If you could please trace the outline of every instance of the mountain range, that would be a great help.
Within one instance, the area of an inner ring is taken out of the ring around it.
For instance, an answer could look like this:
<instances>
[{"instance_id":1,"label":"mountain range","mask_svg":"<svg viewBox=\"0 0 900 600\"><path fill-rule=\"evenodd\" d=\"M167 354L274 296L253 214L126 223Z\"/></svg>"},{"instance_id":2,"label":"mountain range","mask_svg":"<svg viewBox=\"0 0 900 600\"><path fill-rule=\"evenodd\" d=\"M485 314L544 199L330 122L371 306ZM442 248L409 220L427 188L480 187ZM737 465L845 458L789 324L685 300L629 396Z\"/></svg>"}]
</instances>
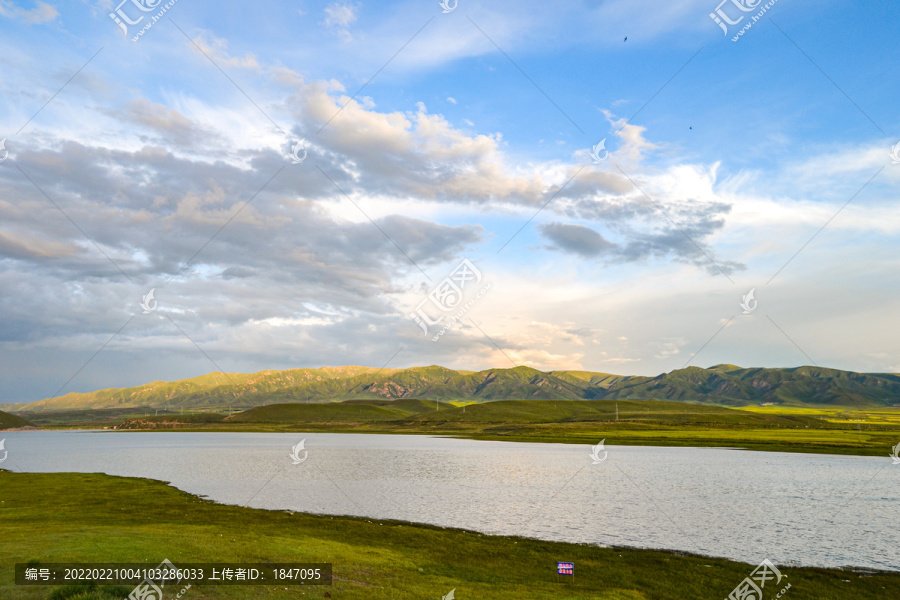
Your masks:
<instances>
[{"instance_id":1,"label":"mountain range","mask_svg":"<svg viewBox=\"0 0 900 600\"><path fill-rule=\"evenodd\" d=\"M24 413L57 410L144 407L155 409L244 408L276 403L321 402L360 399L414 398L436 400L477 400L533 399L538 400L655 399L738 406L768 403L799 406L837 406L870 407L900 405L900 374L859 373L819 367L775 368L743 368L732 365L717 365L709 368L690 367L654 376L625 376L594 372L565 370L544 372L528 367L464 371L435 366L400 369L380 369L355 366L293 369L242 374L215 372L194 378L171 382L156 381L138 387L107 389L86 393L73 393L29 403L7 405L4 410Z\"/></svg>"}]
</instances>

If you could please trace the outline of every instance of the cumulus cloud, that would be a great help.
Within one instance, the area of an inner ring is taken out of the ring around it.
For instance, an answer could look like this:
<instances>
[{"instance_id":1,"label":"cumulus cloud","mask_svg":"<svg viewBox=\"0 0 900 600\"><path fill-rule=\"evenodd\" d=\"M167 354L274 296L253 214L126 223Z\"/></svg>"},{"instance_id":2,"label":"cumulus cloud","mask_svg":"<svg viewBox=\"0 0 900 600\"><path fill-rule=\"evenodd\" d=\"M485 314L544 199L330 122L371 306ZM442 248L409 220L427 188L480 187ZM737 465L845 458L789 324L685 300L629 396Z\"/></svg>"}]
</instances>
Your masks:
<instances>
[{"instance_id":1,"label":"cumulus cloud","mask_svg":"<svg viewBox=\"0 0 900 600\"><path fill-rule=\"evenodd\" d=\"M748 194L746 185L763 180L744 173L722 179L717 162L657 160L670 149L650 139L648 131L609 112L611 161L591 165L587 146L552 159L525 157L498 132L463 130L421 102L380 107L378 97L351 96L341 81L314 79L280 65L261 64L253 55L231 56L227 42L203 31L197 42L223 68L239 68L264 116L237 91L212 99L201 91L147 90L91 84L91 101L76 111L65 104L84 77L102 78L99 63L80 75L12 148L11 159L38 187L13 168L0 170L0 343L16 357L0 366L8 382L47 358L63 382L128 322L107 348L114 362L73 382L83 390L165 377L188 377L214 368L192 343L197 343L228 371L355 362L379 366L403 346L406 365L432 361L461 369L515 363L545 368L593 368L602 363L679 366L704 340L692 338L699 318L735 310L736 302L704 271L737 273L754 250L790 256L807 238L770 235L760 239L739 228L804 226L815 232L838 209L759 188ZM543 246L526 243L477 264L494 287L471 312L479 327L467 321L433 344L406 315L459 259L479 252L508 225L512 232L538 212L519 240L536 233ZM861 153L809 159L783 169L813 195L818 172L850 159L828 182L885 161L884 151L865 147ZM852 204L828 226L896 234L898 209L886 202L856 213ZM354 26L358 5L331 4L324 14L331 32ZM285 160L292 144L305 138L310 156L299 166ZM632 292L637 269L670 279ZM152 315L142 315L137 303L153 287L161 307ZM667 296L690 279L692 302L674 301ZM221 79L198 52L191 59ZM272 127L268 114L283 124L286 135Z\"/></svg>"},{"instance_id":2,"label":"cumulus cloud","mask_svg":"<svg viewBox=\"0 0 900 600\"><path fill-rule=\"evenodd\" d=\"M612 158L619 173L596 169L583 169L573 181L554 198L553 210L570 218L602 225L614 236L614 241L586 224L549 221L538 225L538 232L552 244L548 248L565 251L586 258L602 258L608 262L630 262L671 257L678 261L703 267L711 274L731 274L746 267L740 262L716 257L708 241L724 227L733 206L715 190L717 166L676 165L664 170L646 170L642 165L646 154L660 147L644 139L644 128L625 125L606 111L611 124L621 127L618 133L621 143ZM583 158L587 150L575 152L576 157Z\"/></svg>"},{"instance_id":3,"label":"cumulus cloud","mask_svg":"<svg viewBox=\"0 0 900 600\"><path fill-rule=\"evenodd\" d=\"M215 130L184 115L172 107L149 101L143 98L137 98L119 108L106 110L107 114L123 122L129 122L142 128L146 133L140 136L141 143L158 146L169 145L181 148L196 148L216 142L221 145L225 139Z\"/></svg>"},{"instance_id":4,"label":"cumulus cloud","mask_svg":"<svg viewBox=\"0 0 900 600\"><path fill-rule=\"evenodd\" d=\"M40 189L5 169L0 175L0 251L10 261L1 276L18 282L0 292L0 302L14 303L25 292L30 306L8 311L0 328L0 339L19 344L51 345L61 349L93 346L137 310L142 293L155 287L161 314L176 320L193 342L162 320L137 320L108 348L126 354L149 343L173 344L189 355L194 342L230 355L239 347L244 360L258 355L261 368L273 351L298 360L309 360L308 347L329 346L319 361L343 364L342 351L361 359L356 338L373 327L388 339L418 344L418 328L405 321L406 308L421 296L422 271L433 280L487 236L481 225L448 224L391 210L392 203L432 203L484 211L532 209L553 200L546 213L611 227L615 242L585 224L551 220L538 228L557 248L588 258L686 255L682 242L663 231L641 230L641 222L658 217L622 174L593 168L579 172L576 162L552 161L521 166L509 159L501 134L464 132L421 103L409 110L382 111L367 97L350 98L339 81L310 81L285 67L261 67L252 58L232 59L225 41L203 34L198 42L218 63L248 68L289 92L284 105L265 108L287 124L294 139L307 138L310 157L300 168L285 167L291 140L255 134L245 115L181 96L163 102L136 97L96 109L104 128L128 132L125 136L45 135L19 150L15 160ZM515 361L548 368L579 366L591 328L552 325L543 320L518 325L495 339ZM435 361L464 368L466 360L491 361L501 357L482 332L468 323L433 352ZM704 222L726 213L727 204L688 205L666 196L660 199L702 239L716 229ZM635 127L619 146L638 160L652 148ZM655 174L641 184L654 191L673 187ZM351 24L352 17L335 13L334 26ZM65 209L63 214L44 198L44 192ZM372 349L372 363L380 362L379 351ZM309 307L327 307L325 314Z\"/></svg>"},{"instance_id":5,"label":"cumulus cloud","mask_svg":"<svg viewBox=\"0 0 900 600\"><path fill-rule=\"evenodd\" d=\"M538 225L539 232L552 243L548 248L552 250L559 250L587 258L602 258L610 262L630 262L652 258L664 259L670 256L679 261L703 267L713 275L723 272L730 274L745 268L740 262L726 260L716 260L708 246L698 244L693 237L702 240L714 227L693 226L690 232L676 229L668 229L652 233L628 232L631 239L622 244L611 242L595 230L583 225L554 222L548 222Z\"/></svg>"},{"instance_id":6,"label":"cumulus cloud","mask_svg":"<svg viewBox=\"0 0 900 600\"><path fill-rule=\"evenodd\" d=\"M592 258L609 252L618 246L605 238L600 233L586 226L553 222L541 223L538 228L541 233L554 244L551 248L559 249L574 253L588 258Z\"/></svg>"}]
</instances>

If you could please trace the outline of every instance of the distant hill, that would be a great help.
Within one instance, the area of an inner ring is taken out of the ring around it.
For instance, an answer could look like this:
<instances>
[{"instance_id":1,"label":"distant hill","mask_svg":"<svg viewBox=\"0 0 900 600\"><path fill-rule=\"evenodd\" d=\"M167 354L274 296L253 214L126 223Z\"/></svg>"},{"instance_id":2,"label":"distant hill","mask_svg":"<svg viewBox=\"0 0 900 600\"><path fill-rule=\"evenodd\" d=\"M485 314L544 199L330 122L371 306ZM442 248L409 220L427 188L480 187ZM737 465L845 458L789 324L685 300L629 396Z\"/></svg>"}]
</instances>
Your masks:
<instances>
[{"instance_id":1,"label":"distant hill","mask_svg":"<svg viewBox=\"0 0 900 600\"><path fill-rule=\"evenodd\" d=\"M28 426L33 425L28 421L15 415L0 411L0 430Z\"/></svg>"},{"instance_id":2,"label":"distant hill","mask_svg":"<svg viewBox=\"0 0 900 600\"><path fill-rule=\"evenodd\" d=\"M582 371L540 371L527 367L478 371L458 371L435 366L400 369L379 369L364 367L332 367L237 374L213 373L190 379L172 382L159 381L136 387L67 394L59 397L9 407L19 413L46 411L146 407L157 409L231 408L242 409L277 403L320 402L354 399L501 400L513 399L576 400L624 399L637 400L655 399L739 406L767 403L801 406L805 405L871 407L900 404L900 374L865 374L818 367L775 369L718 365L710 368L690 367L655 376L625 376Z\"/></svg>"},{"instance_id":3,"label":"distant hill","mask_svg":"<svg viewBox=\"0 0 900 600\"><path fill-rule=\"evenodd\" d=\"M207 418L216 416L222 423L290 424L354 424L390 421L389 425L419 429L431 426L514 424L518 425L555 423L570 426L580 423L617 423L620 413L623 424L684 426L691 425L723 425L774 428L798 428L810 423L806 417L758 413L723 407L668 401L561 400L542 402L519 400L486 402L467 406L463 409L442 404L443 410L437 410L434 401L400 399L396 400L359 400L334 403L292 404L278 404L256 407L226 418L215 415L190 415ZM142 424L149 422L188 421L185 417L169 416L145 419Z\"/></svg>"},{"instance_id":4,"label":"distant hill","mask_svg":"<svg viewBox=\"0 0 900 600\"><path fill-rule=\"evenodd\" d=\"M316 403L306 404L286 403L256 407L229 417L225 420L234 423L286 423L307 422L334 423L359 422L398 421L435 410L435 402L415 399L401 399L397 400L355 400L331 403Z\"/></svg>"}]
</instances>

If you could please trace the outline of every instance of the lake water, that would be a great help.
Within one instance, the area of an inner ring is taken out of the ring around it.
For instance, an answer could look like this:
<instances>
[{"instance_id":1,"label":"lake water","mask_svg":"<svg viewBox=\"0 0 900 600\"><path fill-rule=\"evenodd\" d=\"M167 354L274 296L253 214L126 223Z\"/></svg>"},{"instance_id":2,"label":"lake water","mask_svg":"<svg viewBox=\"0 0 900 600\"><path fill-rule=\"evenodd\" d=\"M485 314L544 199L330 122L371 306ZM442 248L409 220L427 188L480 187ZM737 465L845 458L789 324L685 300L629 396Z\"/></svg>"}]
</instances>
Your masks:
<instances>
[{"instance_id":1,"label":"lake water","mask_svg":"<svg viewBox=\"0 0 900 600\"><path fill-rule=\"evenodd\" d=\"M776 563L832 567L845 565L900 570L900 469L889 457L858 457L742 451L726 449L607 446L608 459L594 465L586 445L512 443L395 435L40 431L3 433L9 455L2 468L27 472L98 472L170 481L177 488L225 503L263 508L410 521L474 530L490 534L515 534L549 540L690 551L758 564L766 557ZM305 437L306 461L292 464L291 447Z\"/></svg>"}]
</instances>

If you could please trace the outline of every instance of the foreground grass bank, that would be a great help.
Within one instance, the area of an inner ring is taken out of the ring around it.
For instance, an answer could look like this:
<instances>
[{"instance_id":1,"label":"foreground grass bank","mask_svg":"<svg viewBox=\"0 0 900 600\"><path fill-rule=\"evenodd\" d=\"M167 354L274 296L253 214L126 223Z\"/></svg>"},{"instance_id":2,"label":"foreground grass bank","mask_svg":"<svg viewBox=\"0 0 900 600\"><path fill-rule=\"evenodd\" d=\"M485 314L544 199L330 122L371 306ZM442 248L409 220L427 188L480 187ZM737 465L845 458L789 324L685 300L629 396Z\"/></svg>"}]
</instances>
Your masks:
<instances>
[{"instance_id":1,"label":"foreground grass bank","mask_svg":"<svg viewBox=\"0 0 900 600\"><path fill-rule=\"evenodd\" d=\"M482 598L518 600L527 599L671 600L724 598L756 566L711 558L658 551L607 548L482 535L470 532L396 522L260 510L214 504L155 481L90 474L26 474L0 471L0 598L7 600L44 600L52 588L13 586L13 565L18 562L144 562L154 566L166 557L175 564L187 562L331 562L335 566L333 587L222 586L194 586L185 595L183 600L322 598L326 597L369 600L440 598L454 588L458 600ZM785 597L794 600L888 599L900 597L900 574L801 568L782 568L791 587ZM575 583L557 583L555 571L556 560L575 561Z\"/></svg>"},{"instance_id":2,"label":"foreground grass bank","mask_svg":"<svg viewBox=\"0 0 900 600\"><path fill-rule=\"evenodd\" d=\"M506 441L594 444L605 438L610 445L737 447L756 450L887 456L900 439L900 409L861 410L828 408L816 409L771 406L741 409L668 401L569 401L523 400L460 404L404 399L301 404L274 404L251 409L232 415L209 413L163 415L121 419L116 426L128 429L171 429L207 431L330 432L428 434Z\"/></svg>"}]
</instances>

